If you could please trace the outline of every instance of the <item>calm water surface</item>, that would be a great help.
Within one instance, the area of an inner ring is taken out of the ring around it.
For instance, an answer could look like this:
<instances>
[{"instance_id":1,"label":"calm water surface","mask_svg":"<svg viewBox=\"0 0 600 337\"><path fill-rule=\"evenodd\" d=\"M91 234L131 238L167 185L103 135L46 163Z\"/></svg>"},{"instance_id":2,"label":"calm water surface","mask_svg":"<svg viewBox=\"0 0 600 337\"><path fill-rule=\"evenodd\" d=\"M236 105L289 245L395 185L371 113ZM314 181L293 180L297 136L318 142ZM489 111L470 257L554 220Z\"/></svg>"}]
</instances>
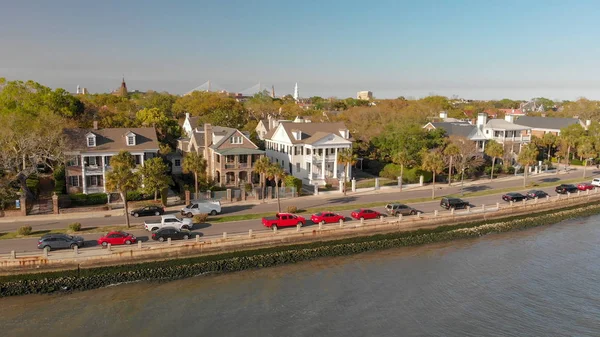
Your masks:
<instances>
[{"instance_id":1,"label":"calm water surface","mask_svg":"<svg viewBox=\"0 0 600 337\"><path fill-rule=\"evenodd\" d=\"M600 336L600 217L593 217L542 228L444 244L364 254L350 257L324 259L295 265L223 275L201 277L165 283L135 283L67 295L35 296L0 299L0 336L321 336Z\"/></svg>"}]
</instances>

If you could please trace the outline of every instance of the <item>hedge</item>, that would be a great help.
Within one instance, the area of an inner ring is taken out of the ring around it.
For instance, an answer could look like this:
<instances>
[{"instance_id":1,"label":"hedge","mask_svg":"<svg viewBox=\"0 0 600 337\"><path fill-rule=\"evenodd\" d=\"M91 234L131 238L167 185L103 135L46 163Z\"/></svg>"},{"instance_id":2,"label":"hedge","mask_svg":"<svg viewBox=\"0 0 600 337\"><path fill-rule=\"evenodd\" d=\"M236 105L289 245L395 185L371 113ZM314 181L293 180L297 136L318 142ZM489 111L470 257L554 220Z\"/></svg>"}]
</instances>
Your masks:
<instances>
[{"instance_id":1,"label":"hedge","mask_svg":"<svg viewBox=\"0 0 600 337\"><path fill-rule=\"evenodd\" d=\"M54 184L54 188L53 191L58 194L63 194L66 192L65 173L65 167L63 166L59 166L53 173Z\"/></svg>"},{"instance_id":2,"label":"hedge","mask_svg":"<svg viewBox=\"0 0 600 337\"><path fill-rule=\"evenodd\" d=\"M108 201L107 194L103 193L96 193L90 194L77 193L73 194L68 194L72 205L77 206L86 206L103 204L107 204Z\"/></svg>"},{"instance_id":3,"label":"hedge","mask_svg":"<svg viewBox=\"0 0 600 337\"><path fill-rule=\"evenodd\" d=\"M59 291L86 290L99 288L118 283L145 280L169 280L190 277L208 273L239 271L311 260L322 257L341 256L355 254L370 251L476 237L492 233L498 233L551 224L577 217L590 216L600 213L600 205L592 204L587 206L575 205L559 210L546 211L522 216L516 216L489 223L485 221L476 221L463 224L442 226L432 229L422 229L411 231L352 238L332 241L276 247L204 256L117 266L100 267L87 269L75 269L57 272L5 276L0 278L0 296L9 296L30 294L51 293Z\"/></svg>"},{"instance_id":4,"label":"hedge","mask_svg":"<svg viewBox=\"0 0 600 337\"><path fill-rule=\"evenodd\" d=\"M36 174L32 175L26 179L26 184L28 188L33 194L36 199L39 194L39 187L40 183L39 178Z\"/></svg>"}]
</instances>

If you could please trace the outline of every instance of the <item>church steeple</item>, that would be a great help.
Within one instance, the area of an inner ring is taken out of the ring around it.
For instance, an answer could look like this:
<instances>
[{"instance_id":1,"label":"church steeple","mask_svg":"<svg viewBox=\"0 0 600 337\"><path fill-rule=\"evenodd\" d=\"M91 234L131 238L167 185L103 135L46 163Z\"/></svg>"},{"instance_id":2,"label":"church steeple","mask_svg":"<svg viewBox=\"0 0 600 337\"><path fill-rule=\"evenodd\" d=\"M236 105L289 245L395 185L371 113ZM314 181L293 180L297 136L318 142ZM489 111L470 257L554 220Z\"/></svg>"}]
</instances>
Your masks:
<instances>
[{"instance_id":1,"label":"church steeple","mask_svg":"<svg viewBox=\"0 0 600 337\"><path fill-rule=\"evenodd\" d=\"M123 97L127 97L128 93L128 91L124 77L125 76L123 76L121 85L116 94L118 96Z\"/></svg>"}]
</instances>

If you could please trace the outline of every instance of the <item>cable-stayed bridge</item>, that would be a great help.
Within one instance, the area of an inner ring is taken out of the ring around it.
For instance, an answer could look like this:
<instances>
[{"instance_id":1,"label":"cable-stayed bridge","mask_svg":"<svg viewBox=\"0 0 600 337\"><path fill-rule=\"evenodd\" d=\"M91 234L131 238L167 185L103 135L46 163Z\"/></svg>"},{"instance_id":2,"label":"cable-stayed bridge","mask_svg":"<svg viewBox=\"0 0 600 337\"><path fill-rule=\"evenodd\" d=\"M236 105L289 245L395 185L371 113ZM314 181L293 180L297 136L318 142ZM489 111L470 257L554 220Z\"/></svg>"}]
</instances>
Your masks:
<instances>
[{"instance_id":1,"label":"cable-stayed bridge","mask_svg":"<svg viewBox=\"0 0 600 337\"><path fill-rule=\"evenodd\" d=\"M186 95L190 94L195 91L216 92L238 93L244 96L252 96L262 91L267 90L271 95L272 86L266 85L259 82L252 86L243 90L239 91L235 91L229 90L216 83L209 80L184 94Z\"/></svg>"}]
</instances>

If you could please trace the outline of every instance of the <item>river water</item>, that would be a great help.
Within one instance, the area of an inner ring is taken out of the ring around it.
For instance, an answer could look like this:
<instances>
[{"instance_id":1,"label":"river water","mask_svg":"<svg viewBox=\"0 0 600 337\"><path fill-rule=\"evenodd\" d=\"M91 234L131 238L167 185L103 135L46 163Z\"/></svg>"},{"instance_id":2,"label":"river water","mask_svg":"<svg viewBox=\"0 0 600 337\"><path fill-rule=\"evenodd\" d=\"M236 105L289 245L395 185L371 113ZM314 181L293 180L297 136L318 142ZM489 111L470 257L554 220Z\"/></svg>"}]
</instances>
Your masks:
<instances>
[{"instance_id":1,"label":"river water","mask_svg":"<svg viewBox=\"0 0 600 337\"><path fill-rule=\"evenodd\" d=\"M525 231L492 235L472 240L370 253L347 257L325 259L293 265L221 275L214 275L162 283L148 282L121 285L85 292L62 295L20 297L0 299L0 336L283 336L600 336L600 217L591 217Z\"/></svg>"}]
</instances>

